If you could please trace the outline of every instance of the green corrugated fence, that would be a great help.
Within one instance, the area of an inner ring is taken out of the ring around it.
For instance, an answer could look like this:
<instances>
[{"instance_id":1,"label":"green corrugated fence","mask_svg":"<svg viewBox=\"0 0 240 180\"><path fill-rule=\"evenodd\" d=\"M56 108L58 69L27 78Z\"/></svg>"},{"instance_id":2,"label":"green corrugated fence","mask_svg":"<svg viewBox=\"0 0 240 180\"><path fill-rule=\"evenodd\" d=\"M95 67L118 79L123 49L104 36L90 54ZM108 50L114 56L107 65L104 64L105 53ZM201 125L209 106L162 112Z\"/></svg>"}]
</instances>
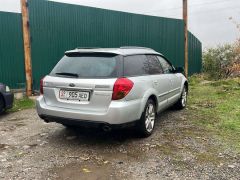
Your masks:
<instances>
[{"instance_id":1,"label":"green corrugated fence","mask_svg":"<svg viewBox=\"0 0 240 180\"><path fill-rule=\"evenodd\" d=\"M189 47L188 46L189 57L189 74L192 75L192 74L201 72L202 66L202 45L200 41L190 32L188 34L189 41L188 39Z\"/></svg>"},{"instance_id":2,"label":"green corrugated fence","mask_svg":"<svg viewBox=\"0 0 240 180\"><path fill-rule=\"evenodd\" d=\"M21 14L18 13L0 12L0 82L7 83L10 87L15 88L24 88L25 86L24 62L23 46L22 31L22 25Z\"/></svg>"},{"instance_id":3,"label":"green corrugated fence","mask_svg":"<svg viewBox=\"0 0 240 180\"><path fill-rule=\"evenodd\" d=\"M63 55L66 50L73 49L77 47L109 47L132 46L143 46L152 48L162 53L176 66L184 66L184 29L182 20L135 14L76 5L73 5L42 0L29 0L29 15L30 23L31 45L33 80L34 89L38 89L40 78L49 73L50 71ZM196 73L201 71L201 42L189 32L189 70L190 74ZM19 31L22 32L20 27ZM1 46L4 45L0 42Z\"/></svg>"}]
</instances>

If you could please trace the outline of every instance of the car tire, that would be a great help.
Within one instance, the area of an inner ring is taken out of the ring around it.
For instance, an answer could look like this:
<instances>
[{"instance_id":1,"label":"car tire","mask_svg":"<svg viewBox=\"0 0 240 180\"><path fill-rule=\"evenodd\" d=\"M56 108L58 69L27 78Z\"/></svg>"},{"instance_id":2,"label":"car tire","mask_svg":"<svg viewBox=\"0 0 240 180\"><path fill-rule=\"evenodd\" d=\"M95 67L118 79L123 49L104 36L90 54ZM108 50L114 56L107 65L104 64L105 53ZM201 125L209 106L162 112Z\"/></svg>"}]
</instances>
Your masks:
<instances>
[{"instance_id":1,"label":"car tire","mask_svg":"<svg viewBox=\"0 0 240 180\"><path fill-rule=\"evenodd\" d=\"M155 125L156 115L156 107L155 102L151 99L149 99L146 104L144 111L142 114L140 121L139 120L138 130L142 138L143 137L148 137L153 133Z\"/></svg>"},{"instance_id":2,"label":"car tire","mask_svg":"<svg viewBox=\"0 0 240 180\"><path fill-rule=\"evenodd\" d=\"M186 108L187 104L187 95L188 95L186 86L184 85L181 95L180 99L178 101L175 105L175 108L180 110Z\"/></svg>"},{"instance_id":3,"label":"car tire","mask_svg":"<svg viewBox=\"0 0 240 180\"><path fill-rule=\"evenodd\" d=\"M2 114L5 110L5 103L3 98L0 93L0 114Z\"/></svg>"}]
</instances>

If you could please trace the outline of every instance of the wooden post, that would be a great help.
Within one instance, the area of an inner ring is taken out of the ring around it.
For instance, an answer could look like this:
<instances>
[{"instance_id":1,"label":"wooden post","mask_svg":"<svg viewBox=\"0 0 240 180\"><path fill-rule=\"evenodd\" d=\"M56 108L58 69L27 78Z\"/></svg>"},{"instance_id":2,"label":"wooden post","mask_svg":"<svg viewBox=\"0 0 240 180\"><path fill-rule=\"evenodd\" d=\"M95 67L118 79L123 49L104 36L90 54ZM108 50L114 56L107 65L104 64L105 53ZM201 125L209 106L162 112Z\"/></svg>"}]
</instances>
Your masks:
<instances>
[{"instance_id":1,"label":"wooden post","mask_svg":"<svg viewBox=\"0 0 240 180\"><path fill-rule=\"evenodd\" d=\"M27 96L31 96L32 94L32 81L33 83L32 76L32 72L31 55L30 37L29 27L29 23L28 8L27 0L21 0L21 5L22 17L23 35L24 47L25 65L26 83L26 94Z\"/></svg>"},{"instance_id":2,"label":"wooden post","mask_svg":"<svg viewBox=\"0 0 240 180\"><path fill-rule=\"evenodd\" d=\"M183 12L184 28L184 57L185 55L184 63L185 75L188 79L188 0L183 0Z\"/></svg>"}]
</instances>

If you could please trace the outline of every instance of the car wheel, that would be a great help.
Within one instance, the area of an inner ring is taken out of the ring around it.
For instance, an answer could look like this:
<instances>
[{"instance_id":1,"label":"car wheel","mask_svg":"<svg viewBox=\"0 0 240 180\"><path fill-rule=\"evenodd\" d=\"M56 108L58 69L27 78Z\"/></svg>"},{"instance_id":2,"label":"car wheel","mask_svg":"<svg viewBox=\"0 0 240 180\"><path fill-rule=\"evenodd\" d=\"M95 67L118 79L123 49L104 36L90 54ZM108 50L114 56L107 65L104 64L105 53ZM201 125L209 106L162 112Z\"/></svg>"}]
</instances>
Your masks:
<instances>
[{"instance_id":1,"label":"car wheel","mask_svg":"<svg viewBox=\"0 0 240 180\"><path fill-rule=\"evenodd\" d=\"M182 91L181 96L177 103L175 105L176 108L179 109L184 109L187 105L187 89L185 85Z\"/></svg>"},{"instance_id":2,"label":"car wheel","mask_svg":"<svg viewBox=\"0 0 240 180\"><path fill-rule=\"evenodd\" d=\"M4 110L5 105L3 97L0 95L0 114L4 112L5 108Z\"/></svg>"},{"instance_id":3,"label":"car wheel","mask_svg":"<svg viewBox=\"0 0 240 180\"><path fill-rule=\"evenodd\" d=\"M144 111L139 122L139 128L140 134L142 137L146 137L150 136L153 132L155 126L156 114L156 107L154 101L151 99L149 99L146 104Z\"/></svg>"}]
</instances>

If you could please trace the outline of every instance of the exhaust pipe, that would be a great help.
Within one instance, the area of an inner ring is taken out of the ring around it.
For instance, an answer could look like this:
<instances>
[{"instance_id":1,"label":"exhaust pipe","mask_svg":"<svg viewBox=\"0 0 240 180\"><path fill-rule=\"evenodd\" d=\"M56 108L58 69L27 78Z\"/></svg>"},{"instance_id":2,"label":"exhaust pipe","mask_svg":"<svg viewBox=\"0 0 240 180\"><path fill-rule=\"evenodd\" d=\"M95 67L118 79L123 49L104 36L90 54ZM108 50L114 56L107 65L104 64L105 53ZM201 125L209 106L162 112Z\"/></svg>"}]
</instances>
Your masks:
<instances>
[{"instance_id":1,"label":"exhaust pipe","mask_svg":"<svg viewBox=\"0 0 240 180\"><path fill-rule=\"evenodd\" d=\"M102 127L103 131L108 132L109 132L113 129L109 126L107 125L105 125Z\"/></svg>"}]
</instances>

